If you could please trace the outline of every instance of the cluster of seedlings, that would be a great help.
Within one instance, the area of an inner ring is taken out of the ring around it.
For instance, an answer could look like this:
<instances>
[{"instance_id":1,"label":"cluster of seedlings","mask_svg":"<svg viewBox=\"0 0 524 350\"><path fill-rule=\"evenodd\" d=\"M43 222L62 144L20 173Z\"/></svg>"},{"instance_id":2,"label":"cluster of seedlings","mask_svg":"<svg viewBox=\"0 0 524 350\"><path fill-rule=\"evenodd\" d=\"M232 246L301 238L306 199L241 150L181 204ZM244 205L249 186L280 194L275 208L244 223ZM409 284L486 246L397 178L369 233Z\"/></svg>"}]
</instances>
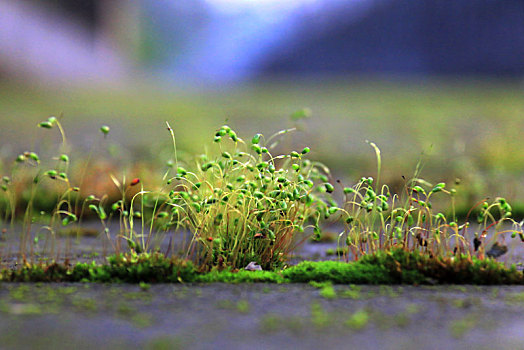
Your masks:
<instances>
[{"instance_id":1,"label":"cluster of seedlings","mask_svg":"<svg viewBox=\"0 0 524 350\"><path fill-rule=\"evenodd\" d=\"M2 279L17 280L36 279L126 281L136 278L123 276L116 267L131 262L149 273L153 270L142 265L149 258L160 273L150 278L141 275L141 279L157 281L176 281L183 277L171 270L183 262L201 272L238 271L253 262L262 269L274 271L284 268L291 252L308 238L321 239L321 223L329 218L342 228L337 237L342 259L358 261L373 277L375 281L382 281L381 271L375 271L372 262L389 273L382 282L426 283L430 278L440 282L487 282L486 274L501 282L520 283L523 273L505 268L492 260L507 252L506 238L524 240L522 224L512 219L510 204L503 198L480 200L461 223L454 213L456 190L447 188L445 183L431 184L421 179L417 171L400 193L391 193L389 187L380 183L381 155L377 145L370 143L377 155L377 178L365 177L352 186L344 187L340 181L334 181L328 168L322 164L308 159L309 147L283 154L275 152L281 137L295 129L283 130L267 138L258 133L245 142L227 125L220 127L213 138L214 150L190 159L178 160L174 130L167 124L173 143L173 159L169 161L159 187L146 189L147 179L120 180L111 176L121 196L118 200L110 201L108 196L82 195L89 192L80 179L69 179L70 155L60 118L51 117L38 125L44 129L58 129L62 138L60 153L53 158L53 164L41 161L40 156L31 151L20 153L11 169L11 176L3 176L0 198L4 226L13 225L21 216L23 224L16 259L21 269L4 270ZM58 228L80 228L82 217L95 215L102 224L100 236L110 244L114 254L104 267L92 265L63 266L51 263L43 265L34 260L38 238L31 228L35 221L44 222L40 230L46 231L45 255L56 261L61 250L55 246ZM48 197L57 196L50 211L37 213L34 202L39 192L48 193ZM434 210L432 204L434 196L449 196L451 210L445 213ZM309 277L312 273L297 267L284 270L284 276L291 276L295 270ZM120 223L118 232L111 232L109 224L117 219ZM337 265L337 269L357 269L357 265ZM104 138L109 134L110 128L104 125L100 130ZM351 282L370 282L371 278L355 278ZM468 275L466 271L478 271L477 277ZM19 202L23 200L26 205L21 213ZM4 250L2 254L5 261L9 252ZM450 277L454 273L460 277Z\"/></svg>"}]
</instances>

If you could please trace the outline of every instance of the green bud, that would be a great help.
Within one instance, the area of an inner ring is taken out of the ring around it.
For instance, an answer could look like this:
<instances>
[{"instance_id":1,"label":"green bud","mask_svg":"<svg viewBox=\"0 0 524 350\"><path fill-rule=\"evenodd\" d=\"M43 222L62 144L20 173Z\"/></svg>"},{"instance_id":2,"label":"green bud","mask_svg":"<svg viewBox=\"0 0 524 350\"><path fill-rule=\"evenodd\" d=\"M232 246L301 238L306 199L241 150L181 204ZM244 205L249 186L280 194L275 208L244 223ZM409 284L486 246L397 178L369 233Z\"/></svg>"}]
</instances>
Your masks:
<instances>
[{"instance_id":1,"label":"green bud","mask_svg":"<svg viewBox=\"0 0 524 350\"><path fill-rule=\"evenodd\" d=\"M48 121L44 121L38 124L38 126L42 128L51 129L53 124Z\"/></svg>"},{"instance_id":2,"label":"green bud","mask_svg":"<svg viewBox=\"0 0 524 350\"><path fill-rule=\"evenodd\" d=\"M38 163L40 162L40 158L39 157L36 153L32 152L31 152L28 154L29 158Z\"/></svg>"},{"instance_id":3,"label":"green bud","mask_svg":"<svg viewBox=\"0 0 524 350\"><path fill-rule=\"evenodd\" d=\"M438 183L438 184L434 186L434 188L430 191L434 193L442 191L442 190L445 186L445 183Z\"/></svg>"},{"instance_id":4,"label":"green bud","mask_svg":"<svg viewBox=\"0 0 524 350\"><path fill-rule=\"evenodd\" d=\"M209 170L213 165L213 163L211 162L206 162L208 163L204 163L202 166L202 170L205 171Z\"/></svg>"},{"instance_id":5,"label":"green bud","mask_svg":"<svg viewBox=\"0 0 524 350\"><path fill-rule=\"evenodd\" d=\"M108 134L110 130L110 127L106 125L103 125L100 129L100 130L104 135L104 136Z\"/></svg>"},{"instance_id":6,"label":"green bud","mask_svg":"<svg viewBox=\"0 0 524 350\"><path fill-rule=\"evenodd\" d=\"M306 154L310 152L310 148L309 147L305 147L301 152L303 155Z\"/></svg>"},{"instance_id":7,"label":"green bud","mask_svg":"<svg viewBox=\"0 0 524 350\"><path fill-rule=\"evenodd\" d=\"M256 165L256 167L260 170L261 170L269 166L269 163L264 161L265 162L261 162Z\"/></svg>"},{"instance_id":8,"label":"green bud","mask_svg":"<svg viewBox=\"0 0 524 350\"><path fill-rule=\"evenodd\" d=\"M314 184L311 180L304 180L304 185L305 183L307 187L312 188L313 188Z\"/></svg>"},{"instance_id":9,"label":"green bud","mask_svg":"<svg viewBox=\"0 0 524 350\"><path fill-rule=\"evenodd\" d=\"M57 171L53 170L50 170L45 173L45 174L51 178L55 178L58 174Z\"/></svg>"},{"instance_id":10,"label":"green bud","mask_svg":"<svg viewBox=\"0 0 524 350\"><path fill-rule=\"evenodd\" d=\"M435 219L437 220L441 219L439 220L445 221L445 219L446 219L444 214L443 213L439 213L435 215Z\"/></svg>"},{"instance_id":11,"label":"green bud","mask_svg":"<svg viewBox=\"0 0 524 350\"><path fill-rule=\"evenodd\" d=\"M333 185L329 183L325 183L324 186L326 190L327 193L332 193L334 191L334 187Z\"/></svg>"},{"instance_id":12,"label":"green bud","mask_svg":"<svg viewBox=\"0 0 524 350\"><path fill-rule=\"evenodd\" d=\"M413 189L414 192L421 193L425 194L425 192L423 188L419 186L414 186Z\"/></svg>"},{"instance_id":13,"label":"green bud","mask_svg":"<svg viewBox=\"0 0 524 350\"><path fill-rule=\"evenodd\" d=\"M69 157L67 155L63 154L62 154L59 159L64 162L67 163L69 162Z\"/></svg>"},{"instance_id":14,"label":"green bud","mask_svg":"<svg viewBox=\"0 0 524 350\"><path fill-rule=\"evenodd\" d=\"M252 144L255 145L253 144L258 144L260 142L260 138L262 135L258 133L259 134L254 135L251 141Z\"/></svg>"},{"instance_id":15,"label":"green bud","mask_svg":"<svg viewBox=\"0 0 524 350\"><path fill-rule=\"evenodd\" d=\"M375 200L376 196L376 194L372 188L367 188L366 194L370 200Z\"/></svg>"},{"instance_id":16,"label":"green bud","mask_svg":"<svg viewBox=\"0 0 524 350\"><path fill-rule=\"evenodd\" d=\"M512 209L511 205L507 202L505 202L502 206L501 204L501 209L506 212L511 212L512 210Z\"/></svg>"},{"instance_id":17,"label":"green bud","mask_svg":"<svg viewBox=\"0 0 524 350\"><path fill-rule=\"evenodd\" d=\"M274 198L275 198L280 195L281 191L277 190L275 190L268 193L269 197Z\"/></svg>"},{"instance_id":18,"label":"green bud","mask_svg":"<svg viewBox=\"0 0 524 350\"><path fill-rule=\"evenodd\" d=\"M233 142L237 142L238 140L238 138L236 134L232 129L229 133L229 135L231 139Z\"/></svg>"},{"instance_id":19,"label":"green bud","mask_svg":"<svg viewBox=\"0 0 524 350\"><path fill-rule=\"evenodd\" d=\"M255 151L256 153L260 155L261 153L262 155L262 149L259 145L255 144L251 146L251 149Z\"/></svg>"}]
</instances>

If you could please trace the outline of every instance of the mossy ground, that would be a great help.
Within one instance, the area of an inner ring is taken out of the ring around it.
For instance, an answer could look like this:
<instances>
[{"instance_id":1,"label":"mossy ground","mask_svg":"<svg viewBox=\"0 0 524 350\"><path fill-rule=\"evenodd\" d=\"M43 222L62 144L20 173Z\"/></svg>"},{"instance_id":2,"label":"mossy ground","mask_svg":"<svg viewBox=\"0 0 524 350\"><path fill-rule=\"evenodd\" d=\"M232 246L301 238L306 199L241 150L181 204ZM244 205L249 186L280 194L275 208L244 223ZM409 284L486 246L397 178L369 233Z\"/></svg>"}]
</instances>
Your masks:
<instances>
[{"instance_id":1,"label":"mossy ground","mask_svg":"<svg viewBox=\"0 0 524 350\"><path fill-rule=\"evenodd\" d=\"M483 285L504 284L524 284L524 273L514 267L508 268L493 259L480 260L473 257L459 256L444 258L436 258L417 252L408 252L401 250L395 250L389 253L383 252L365 256L356 262L323 261L317 262L306 261L282 270L274 271L252 271L227 269L221 270L201 271L189 261L165 257L160 254L127 254L115 255L108 258L108 264L80 263L70 266L55 263L27 265L17 268L1 270L1 280L15 282L114 282L139 283L146 289L148 283L180 283L199 282L210 283L215 282L238 283L293 283L326 282L341 284L475 284Z\"/></svg>"}]
</instances>

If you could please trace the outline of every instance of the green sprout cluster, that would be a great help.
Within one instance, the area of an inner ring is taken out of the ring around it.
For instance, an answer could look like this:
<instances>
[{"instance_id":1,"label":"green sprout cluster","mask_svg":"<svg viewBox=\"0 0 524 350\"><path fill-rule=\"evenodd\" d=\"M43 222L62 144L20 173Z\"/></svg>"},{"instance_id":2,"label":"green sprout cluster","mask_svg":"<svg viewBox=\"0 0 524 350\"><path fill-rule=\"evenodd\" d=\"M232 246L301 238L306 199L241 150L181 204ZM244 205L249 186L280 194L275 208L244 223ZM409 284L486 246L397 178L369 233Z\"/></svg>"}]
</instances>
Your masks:
<instances>
[{"instance_id":1,"label":"green sprout cluster","mask_svg":"<svg viewBox=\"0 0 524 350\"><path fill-rule=\"evenodd\" d=\"M329 195L333 186L327 182L329 173L326 167L304 158L310 150L307 146L301 150L281 155L274 155L269 145L277 137L291 130L284 130L267 139L261 133L254 136L247 144L229 126L222 126L216 133L214 139L217 148L215 156L202 155L196 159L194 170L188 170L179 166L176 170L176 175L168 179L169 189L167 205L170 223L189 229L192 234L192 239L188 248L188 254L194 254L198 260L208 265L223 265L241 267L252 261L259 263L264 269L272 269L281 265L297 243L296 236L306 230L309 221L319 231L317 226L320 218L329 215Z\"/></svg>"},{"instance_id":2,"label":"green sprout cluster","mask_svg":"<svg viewBox=\"0 0 524 350\"><path fill-rule=\"evenodd\" d=\"M453 211L456 189L446 189L445 183L431 184L424 180L416 177L406 182L403 192L399 194L392 194L387 186L375 185L372 177L361 179L355 186L344 188L345 201L342 218L344 223L344 230L339 236L345 240L351 256L356 260L363 255L400 248L410 251L421 251L433 256L452 256L460 253L482 258L486 255L496 257L489 248L499 245L507 252L507 247L498 242L500 238L503 242L507 233L513 238L519 237L524 242L522 224L511 218L511 207L503 197L491 201L483 200L471 209L463 223L459 224ZM434 210L432 203L433 196L447 196L451 203L451 213L446 214ZM477 223L472 223L469 219L474 209L477 213ZM487 236L490 229L496 231L488 240Z\"/></svg>"},{"instance_id":3,"label":"green sprout cluster","mask_svg":"<svg viewBox=\"0 0 524 350\"><path fill-rule=\"evenodd\" d=\"M285 129L267 138L257 133L248 141L243 141L231 127L224 125L215 132L211 151L191 159L178 159L174 130L167 124L172 138L174 160L170 161L158 188L148 189L144 184L148 179L119 180L111 174L111 178L120 195L115 201L107 195L83 195L91 191L69 176L71 164L70 153L59 117L51 117L39 124L42 129L58 129L63 140L59 152L49 160L29 150L15 158L10 176L2 177L0 199L4 222L13 222L20 215L18 203L25 193L26 203L18 257L25 263L41 252L52 257L61 253L55 243L58 227L79 227L84 216L96 216L102 224L101 238L108 241L116 255L128 253L136 255L158 253L167 237L170 245L162 254L186 261L190 260L203 271L243 268L253 261L265 270L283 268L291 252L308 238L320 240L322 223L326 218L337 222L342 229L339 235L339 250L344 260L358 260L363 257L400 251L420 253L429 257L451 258L457 256L482 260L496 258L507 252L506 237L524 241L523 225L513 219L511 205L503 198L481 199L460 223L455 214L456 190L443 183L432 184L420 178L417 170L413 178L406 181L401 193L393 193L388 186L380 183L381 161L380 149L371 142L377 158L377 178L363 177L354 186L346 187L339 181L334 181L328 168L321 163L309 160L310 147L282 154L277 151L280 138L295 129ZM48 212L35 213L35 200L39 191L44 191L51 186L55 187L56 199ZM451 211L446 212L434 210L432 202L436 196L449 199ZM37 236L31 236L31 228L37 217L45 221ZM118 218L120 228L115 235L110 232L110 224ZM111 131L108 126L101 126L100 131L105 140ZM28 173L31 182L21 181ZM45 237L43 248L38 242Z\"/></svg>"}]
</instances>

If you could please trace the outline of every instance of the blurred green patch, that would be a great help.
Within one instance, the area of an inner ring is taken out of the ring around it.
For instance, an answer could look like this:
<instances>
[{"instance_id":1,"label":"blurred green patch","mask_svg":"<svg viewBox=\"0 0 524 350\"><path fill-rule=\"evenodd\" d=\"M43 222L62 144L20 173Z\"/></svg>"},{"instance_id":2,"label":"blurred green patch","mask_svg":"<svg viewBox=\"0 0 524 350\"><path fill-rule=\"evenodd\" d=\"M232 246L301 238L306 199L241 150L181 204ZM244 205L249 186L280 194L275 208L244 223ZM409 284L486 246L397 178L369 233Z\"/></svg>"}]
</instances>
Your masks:
<instances>
[{"instance_id":1,"label":"blurred green patch","mask_svg":"<svg viewBox=\"0 0 524 350\"><path fill-rule=\"evenodd\" d=\"M364 140L371 140L381 148L385 161L383 180L393 187L403 187L403 176L409 178L415 165L423 153L423 177L429 180L450 182L461 179L457 194L466 199L462 215L482 196L502 195L515 204L514 216L522 216L524 192L521 176L524 165L523 140L520 132L524 126L524 102L521 83L517 81L432 79L420 80L368 80L360 78L319 81L260 81L237 87L215 90L136 83L123 87L76 87L1 85L0 114L2 146L0 152L5 167L11 160L10 149L27 150L38 144L42 149L51 148L50 141L41 143L42 135L33 127L46 116L64 114L64 124L70 134L69 142L87 150L99 141L93 138L101 124L108 124L112 132L107 138L108 147L99 153L113 161L125 164L151 163L162 164L171 157L169 133L164 132L165 121L169 121L175 131L179 148L190 154L199 152L217 126L226 121L242 134L267 133L283 126L298 126L303 132L294 136L282 147L293 148L307 145L311 147L313 156L333 169L337 177L354 179L363 175L375 175L375 163Z\"/></svg>"}]
</instances>

